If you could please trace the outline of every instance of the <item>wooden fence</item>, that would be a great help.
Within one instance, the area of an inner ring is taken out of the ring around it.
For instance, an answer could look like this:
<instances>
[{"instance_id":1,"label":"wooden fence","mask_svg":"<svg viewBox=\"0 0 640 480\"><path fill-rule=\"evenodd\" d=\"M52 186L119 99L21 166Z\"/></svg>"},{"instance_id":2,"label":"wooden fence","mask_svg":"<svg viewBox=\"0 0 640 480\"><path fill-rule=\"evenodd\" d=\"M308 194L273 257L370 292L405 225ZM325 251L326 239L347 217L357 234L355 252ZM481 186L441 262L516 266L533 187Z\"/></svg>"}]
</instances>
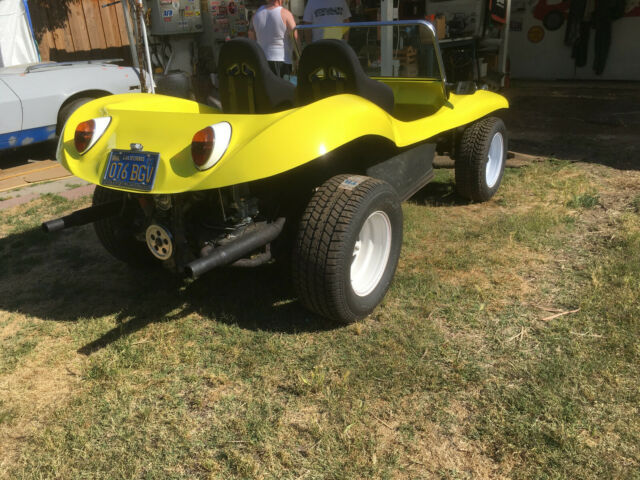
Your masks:
<instances>
[{"instance_id":1,"label":"wooden fence","mask_svg":"<svg viewBox=\"0 0 640 480\"><path fill-rule=\"evenodd\" d=\"M32 22L42 61L61 61L122 58L125 64L131 64L131 55L122 4L118 4L102 7L114 0L28 0Z\"/></svg>"}]
</instances>

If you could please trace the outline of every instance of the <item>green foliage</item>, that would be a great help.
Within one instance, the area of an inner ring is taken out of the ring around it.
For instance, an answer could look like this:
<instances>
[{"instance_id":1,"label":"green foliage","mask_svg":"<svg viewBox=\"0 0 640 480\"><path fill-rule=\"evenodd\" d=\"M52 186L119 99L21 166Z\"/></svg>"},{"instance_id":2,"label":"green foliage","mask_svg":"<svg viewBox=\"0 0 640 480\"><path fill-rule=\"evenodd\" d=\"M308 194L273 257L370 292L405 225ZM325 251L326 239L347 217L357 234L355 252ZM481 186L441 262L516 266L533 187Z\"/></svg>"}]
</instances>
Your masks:
<instances>
[{"instance_id":1,"label":"green foliage","mask_svg":"<svg viewBox=\"0 0 640 480\"><path fill-rule=\"evenodd\" d=\"M570 208L592 208L600 204L600 199L598 194L590 193L583 193L581 194L572 194L566 205Z\"/></svg>"}]
</instances>

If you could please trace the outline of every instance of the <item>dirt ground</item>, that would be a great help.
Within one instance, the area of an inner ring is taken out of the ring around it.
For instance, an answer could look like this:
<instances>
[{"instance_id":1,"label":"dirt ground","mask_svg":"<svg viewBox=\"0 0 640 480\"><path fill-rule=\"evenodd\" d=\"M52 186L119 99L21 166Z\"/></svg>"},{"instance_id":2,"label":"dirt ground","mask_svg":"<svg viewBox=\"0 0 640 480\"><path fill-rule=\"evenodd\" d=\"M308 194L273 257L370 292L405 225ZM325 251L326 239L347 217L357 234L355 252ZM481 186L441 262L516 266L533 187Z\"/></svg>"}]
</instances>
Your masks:
<instances>
[{"instance_id":1,"label":"dirt ground","mask_svg":"<svg viewBox=\"0 0 640 480\"><path fill-rule=\"evenodd\" d=\"M510 103L510 109L503 115L510 135L510 150L531 155L596 163L625 170L640 170L640 85L625 82L517 82L504 93Z\"/></svg>"}]
</instances>

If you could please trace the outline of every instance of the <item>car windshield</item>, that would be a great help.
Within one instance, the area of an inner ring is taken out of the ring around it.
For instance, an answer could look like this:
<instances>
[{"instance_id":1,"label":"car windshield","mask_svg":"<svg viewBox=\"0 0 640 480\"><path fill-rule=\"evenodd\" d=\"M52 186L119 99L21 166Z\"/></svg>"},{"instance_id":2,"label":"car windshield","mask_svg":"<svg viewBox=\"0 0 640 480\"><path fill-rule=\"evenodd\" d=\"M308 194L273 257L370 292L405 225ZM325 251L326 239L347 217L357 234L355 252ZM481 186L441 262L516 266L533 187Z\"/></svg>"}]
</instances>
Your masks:
<instances>
[{"instance_id":1,"label":"car windshield","mask_svg":"<svg viewBox=\"0 0 640 480\"><path fill-rule=\"evenodd\" d=\"M296 46L299 54L307 45L322 39L337 39L345 41L354 51L364 71L369 77L424 78L442 80L442 63L432 26L424 21L397 21L395 22L379 22L345 23L337 25L302 25L297 27L300 45Z\"/></svg>"}]
</instances>

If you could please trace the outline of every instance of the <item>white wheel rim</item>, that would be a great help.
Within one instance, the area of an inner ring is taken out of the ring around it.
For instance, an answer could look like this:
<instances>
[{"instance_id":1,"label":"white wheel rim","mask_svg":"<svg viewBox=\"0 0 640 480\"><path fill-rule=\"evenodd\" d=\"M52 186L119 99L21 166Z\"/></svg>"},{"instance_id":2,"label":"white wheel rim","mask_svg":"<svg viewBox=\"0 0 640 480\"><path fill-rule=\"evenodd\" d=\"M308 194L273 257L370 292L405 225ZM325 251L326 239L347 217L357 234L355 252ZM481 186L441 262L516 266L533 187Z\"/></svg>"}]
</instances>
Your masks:
<instances>
[{"instance_id":1,"label":"white wheel rim","mask_svg":"<svg viewBox=\"0 0 640 480\"><path fill-rule=\"evenodd\" d=\"M153 224L148 227L146 231L146 239L147 245L153 255L160 260L166 260L170 258L173 253L173 241L170 232L161 226Z\"/></svg>"},{"instance_id":2,"label":"white wheel rim","mask_svg":"<svg viewBox=\"0 0 640 480\"><path fill-rule=\"evenodd\" d=\"M490 145L486 167L486 183L489 188L493 188L497 182L501 171L504 158L504 143L502 134L498 131L493 137Z\"/></svg>"},{"instance_id":3,"label":"white wheel rim","mask_svg":"<svg viewBox=\"0 0 640 480\"><path fill-rule=\"evenodd\" d=\"M386 213L382 211L375 211L364 222L354 246L350 274L352 288L356 295L363 297L371 293L378 285L386 268L390 254L392 234L391 223Z\"/></svg>"}]
</instances>

